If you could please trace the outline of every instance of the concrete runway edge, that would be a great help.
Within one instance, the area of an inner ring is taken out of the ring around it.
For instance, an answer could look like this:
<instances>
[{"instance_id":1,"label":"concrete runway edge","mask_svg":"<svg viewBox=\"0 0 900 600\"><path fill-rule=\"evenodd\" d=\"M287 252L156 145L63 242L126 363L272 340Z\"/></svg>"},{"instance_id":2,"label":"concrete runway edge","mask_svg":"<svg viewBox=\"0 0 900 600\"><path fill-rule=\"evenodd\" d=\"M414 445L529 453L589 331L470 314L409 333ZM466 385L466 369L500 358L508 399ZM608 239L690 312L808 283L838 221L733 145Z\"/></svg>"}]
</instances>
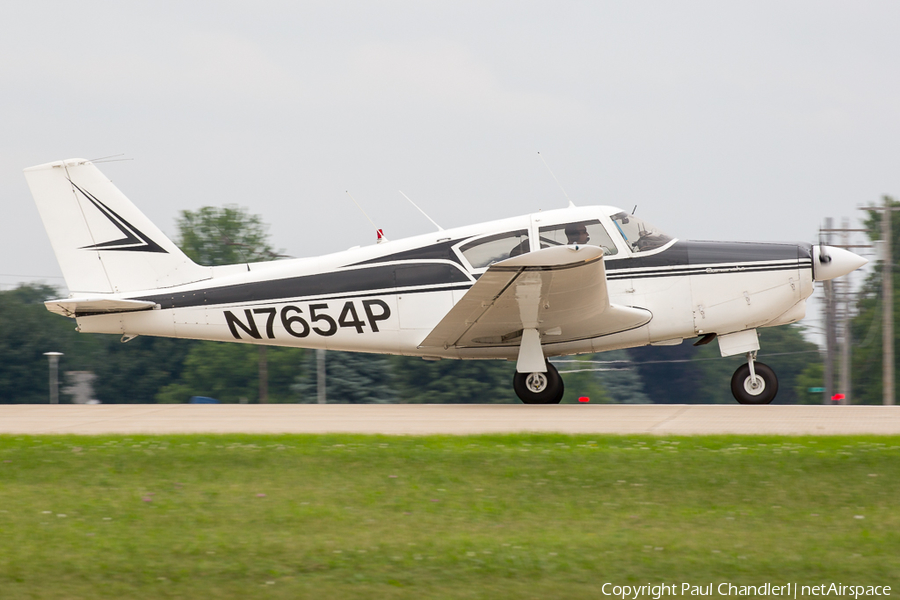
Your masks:
<instances>
[{"instance_id":1,"label":"concrete runway edge","mask_svg":"<svg viewBox=\"0 0 900 600\"><path fill-rule=\"evenodd\" d=\"M261 405L173 405L0 405L0 434L163 434L186 433L348 433L404 435L552 432L571 434L635 434L680 435L737 434L782 435L900 434L900 406L776 406L704 405L467 405L340 405L281 404Z\"/></svg>"}]
</instances>

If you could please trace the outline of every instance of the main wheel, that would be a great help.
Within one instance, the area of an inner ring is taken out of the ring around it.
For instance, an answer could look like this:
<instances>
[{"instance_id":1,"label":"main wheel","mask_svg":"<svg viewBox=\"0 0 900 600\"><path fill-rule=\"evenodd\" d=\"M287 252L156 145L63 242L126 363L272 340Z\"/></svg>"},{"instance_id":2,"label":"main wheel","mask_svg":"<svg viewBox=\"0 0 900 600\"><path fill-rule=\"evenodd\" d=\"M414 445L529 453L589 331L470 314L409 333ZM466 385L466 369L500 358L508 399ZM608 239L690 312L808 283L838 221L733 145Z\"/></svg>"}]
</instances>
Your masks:
<instances>
[{"instance_id":1,"label":"main wheel","mask_svg":"<svg viewBox=\"0 0 900 600\"><path fill-rule=\"evenodd\" d=\"M516 373L514 377L513 386L518 397L526 404L558 404L562 399L564 392L564 385L562 379L557 370L553 365L547 362L547 371L543 373Z\"/></svg>"},{"instance_id":2,"label":"main wheel","mask_svg":"<svg viewBox=\"0 0 900 600\"><path fill-rule=\"evenodd\" d=\"M735 371L731 381L731 390L736 400L742 404L752 404L759 405L771 403L777 394L778 388L777 378L773 370L763 363L755 362L754 367L756 379L751 379L749 364L744 364Z\"/></svg>"}]
</instances>

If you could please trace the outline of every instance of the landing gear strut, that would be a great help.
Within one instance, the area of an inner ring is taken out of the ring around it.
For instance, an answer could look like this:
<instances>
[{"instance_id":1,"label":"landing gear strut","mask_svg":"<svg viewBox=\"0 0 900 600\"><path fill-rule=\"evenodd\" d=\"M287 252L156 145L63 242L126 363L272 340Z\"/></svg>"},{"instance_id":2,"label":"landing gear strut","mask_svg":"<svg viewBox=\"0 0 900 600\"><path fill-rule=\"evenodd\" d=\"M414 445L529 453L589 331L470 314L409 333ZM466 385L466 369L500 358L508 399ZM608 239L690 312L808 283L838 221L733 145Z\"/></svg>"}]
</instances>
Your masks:
<instances>
[{"instance_id":1,"label":"landing gear strut","mask_svg":"<svg viewBox=\"0 0 900 600\"><path fill-rule=\"evenodd\" d=\"M562 399L564 392L564 384L556 368L547 361L546 366L548 370L544 373L540 372L526 373L515 373L513 387L518 397L526 404L558 404Z\"/></svg>"},{"instance_id":2,"label":"landing gear strut","mask_svg":"<svg viewBox=\"0 0 900 600\"><path fill-rule=\"evenodd\" d=\"M771 403L777 394L778 388L777 378L773 370L763 363L756 362L756 352L747 352L748 362L737 369L732 377L731 384L732 393L738 402L742 404L754 404L758 405Z\"/></svg>"}]
</instances>

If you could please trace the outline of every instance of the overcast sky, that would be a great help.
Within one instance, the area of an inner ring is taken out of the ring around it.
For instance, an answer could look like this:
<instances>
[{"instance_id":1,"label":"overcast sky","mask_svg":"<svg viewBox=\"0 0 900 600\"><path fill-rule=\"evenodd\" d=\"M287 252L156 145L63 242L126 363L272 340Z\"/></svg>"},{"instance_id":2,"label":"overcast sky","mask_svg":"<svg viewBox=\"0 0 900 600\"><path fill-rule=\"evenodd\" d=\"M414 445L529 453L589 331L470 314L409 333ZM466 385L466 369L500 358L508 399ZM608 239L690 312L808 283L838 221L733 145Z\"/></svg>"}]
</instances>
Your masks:
<instances>
[{"instance_id":1,"label":"overcast sky","mask_svg":"<svg viewBox=\"0 0 900 600\"><path fill-rule=\"evenodd\" d=\"M96 158L122 153L131 160L98 165L124 193L170 235L179 211L209 205L240 204L270 223L273 245L292 256L310 256L375 242L372 227L347 198L347 189L391 239L434 230L398 193L401 189L445 228L566 206L566 200L537 154L541 152L576 205L609 204L632 210L668 233L684 239L813 241L824 217L858 217L857 206L900 191L900 3L812 1L692 2L334 2L85 2L7 2L0 25L0 288L37 276L61 286L60 272L21 171L24 167L71 157Z\"/></svg>"}]
</instances>

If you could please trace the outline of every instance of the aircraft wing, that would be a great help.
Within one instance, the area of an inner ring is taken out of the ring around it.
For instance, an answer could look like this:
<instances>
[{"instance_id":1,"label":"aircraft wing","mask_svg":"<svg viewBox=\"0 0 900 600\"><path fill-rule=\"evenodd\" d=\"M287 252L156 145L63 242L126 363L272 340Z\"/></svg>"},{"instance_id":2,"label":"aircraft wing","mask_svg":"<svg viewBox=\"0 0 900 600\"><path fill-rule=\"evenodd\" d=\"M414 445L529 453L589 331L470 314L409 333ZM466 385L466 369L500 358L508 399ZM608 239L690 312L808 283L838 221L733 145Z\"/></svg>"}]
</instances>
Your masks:
<instances>
[{"instance_id":1,"label":"aircraft wing","mask_svg":"<svg viewBox=\"0 0 900 600\"><path fill-rule=\"evenodd\" d=\"M154 302L137 300L116 299L97 297L83 297L79 298L73 298L50 300L44 303L49 311L68 317L73 317L87 313L92 314L136 311L153 309L156 305Z\"/></svg>"},{"instance_id":2,"label":"aircraft wing","mask_svg":"<svg viewBox=\"0 0 900 600\"><path fill-rule=\"evenodd\" d=\"M645 309L610 304L602 249L594 246L553 246L493 264L429 334L419 348L467 348L491 346L517 346L522 342L523 329L538 329L545 344L585 339L632 329L649 322L653 315Z\"/></svg>"}]
</instances>

